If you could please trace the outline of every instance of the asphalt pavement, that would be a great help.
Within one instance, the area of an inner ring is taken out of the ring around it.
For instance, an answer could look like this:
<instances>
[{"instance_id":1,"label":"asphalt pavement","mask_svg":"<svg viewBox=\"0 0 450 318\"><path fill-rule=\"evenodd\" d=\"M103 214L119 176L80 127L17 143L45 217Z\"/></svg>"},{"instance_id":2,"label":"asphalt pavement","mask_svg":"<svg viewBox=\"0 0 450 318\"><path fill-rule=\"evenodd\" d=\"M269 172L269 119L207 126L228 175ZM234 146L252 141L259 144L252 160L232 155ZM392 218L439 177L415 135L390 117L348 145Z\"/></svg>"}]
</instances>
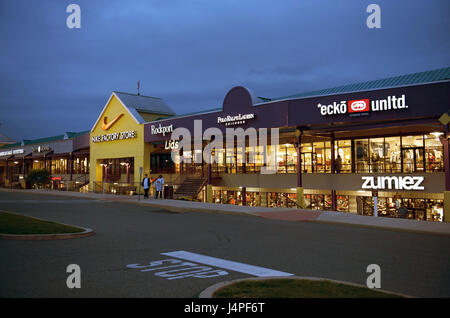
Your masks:
<instances>
[{"instance_id":1,"label":"asphalt pavement","mask_svg":"<svg viewBox=\"0 0 450 318\"><path fill-rule=\"evenodd\" d=\"M322 277L365 285L368 275L366 269L369 264L378 264L381 269L381 289L422 297L450 297L450 237L437 235L358 227L345 225L298 222L262 218L249 215L233 215L197 212L176 213L149 206L104 199L91 199L11 192L0 192L0 210L24 214L48 220L90 228L96 232L94 236L75 239L48 241L20 241L0 240L0 297L197 297L201 291L214 284L222 281L255 276L235 270L221 268L219 263L207 265L199 261L183 259L168 255L181 255L180 251L243 264L241 268L252 266L303 276ZM69 264L78 264L81 269L81 289L69 289L66 284L67 277L66 268Z\"/></svg>"}]
</instances>

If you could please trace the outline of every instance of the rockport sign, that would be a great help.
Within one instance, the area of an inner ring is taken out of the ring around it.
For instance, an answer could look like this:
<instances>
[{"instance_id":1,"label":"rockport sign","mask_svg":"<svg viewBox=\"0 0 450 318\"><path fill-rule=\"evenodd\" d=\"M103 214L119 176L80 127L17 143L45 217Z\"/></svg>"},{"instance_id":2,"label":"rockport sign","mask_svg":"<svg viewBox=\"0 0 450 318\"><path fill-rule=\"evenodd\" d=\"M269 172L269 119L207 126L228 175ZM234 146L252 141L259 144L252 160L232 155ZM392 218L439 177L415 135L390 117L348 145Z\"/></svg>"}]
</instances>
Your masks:
<instances>
[{"instance_id":1,"label":"rockport sign","mask_svg":"<svg viewBox=\"0 0 450 318\"><path fill-rule=\"evenodd\" d=\"M151 134L154 135L162 134L164 137L166 133L172 133L173 131L173 126L172 124L168 126L161 126L161 124L160 123L158 127L151 125Z\"/></svg>"},{"instance_id":2,"label":"rockport sign","mask_svg":"<svg viewBox=\"0 0 450 318\"><path fill-rule=\"evenodd\" d=\"M224 126L229 126L241 124L245 124L247 120L256 118L254 113L250 113L248 114L240 114L232 116L228 115L226 117L222 117L218 116L217 119L217 123L222 123L226 125Z\"/></svg>"},{"instance_id":3,"label":"rockport sign","mask_svg":"<svg viewBox=\"0 0 450 318\"><path fill-rule=\"evenodd\" d=\"M406 105L406 97L404 93L401 97L389 96L385 99L377 100L362 99L345 101L335 102L329 105L325 105L318 103L317 106L322 116L343 114L347 114L347 113L351 116L358 116L368 114L370 111L375 112L381 111L396 110L407 109L409 105Z\"/></svg>"},{"instance_id":4,"label":"rockport sign","mask_svg":"<svg viewBox=\"0 0 450 318\"><path fill-rule=\"evenodd\" d=\"M377 190L381 189L410 190L424 190L424 186L421 185L424 180L424 176L380 176L376 177L372 176L363 176L362 179L364 182L361 189L366 189Z\"/></svg>"}]
</instances>

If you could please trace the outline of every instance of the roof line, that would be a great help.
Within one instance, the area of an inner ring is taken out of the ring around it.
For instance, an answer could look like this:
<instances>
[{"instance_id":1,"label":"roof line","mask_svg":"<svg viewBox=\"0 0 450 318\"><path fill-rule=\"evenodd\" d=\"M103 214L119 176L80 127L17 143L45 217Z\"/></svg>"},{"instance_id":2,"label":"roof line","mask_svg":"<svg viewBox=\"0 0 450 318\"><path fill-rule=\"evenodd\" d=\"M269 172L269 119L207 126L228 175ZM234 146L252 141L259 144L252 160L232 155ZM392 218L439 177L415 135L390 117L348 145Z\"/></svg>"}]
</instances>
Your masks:
<instances>
[{"instance_id":1,"label":"roof line","mask_svg":"<svg viewBox=\"0 0 450 318\"><path fill-rule=\"evenodd\" d=\"M158 99L162 100L162 98L153 96L150 96L134 94L126 92L116 91L112 91L116 93L131 95L134 96L144 97Z\"/></svg>"},{"instance_id":2,"label":"roof line","mask_svg":"<svg viewBox=\"0 0 450 318\"><path fill-rule=\"evenodd\" d=\"M353 93L363 92L376 91L395 88L409 87L416 86L426 85L439 83L448 82L450 81L450 78L449 80L445 80L432 82L422 83L418 83L407 85L394 86L378 88L352 91L338 93L322 94L304 96L296 97L287 97L280 99L275 99L268 102L267 102L256 104L253 106L258 106L272 103L277 102L293 100L304 99L322 97L337 95L341 95Z\"/></svg>"}]
</instances>

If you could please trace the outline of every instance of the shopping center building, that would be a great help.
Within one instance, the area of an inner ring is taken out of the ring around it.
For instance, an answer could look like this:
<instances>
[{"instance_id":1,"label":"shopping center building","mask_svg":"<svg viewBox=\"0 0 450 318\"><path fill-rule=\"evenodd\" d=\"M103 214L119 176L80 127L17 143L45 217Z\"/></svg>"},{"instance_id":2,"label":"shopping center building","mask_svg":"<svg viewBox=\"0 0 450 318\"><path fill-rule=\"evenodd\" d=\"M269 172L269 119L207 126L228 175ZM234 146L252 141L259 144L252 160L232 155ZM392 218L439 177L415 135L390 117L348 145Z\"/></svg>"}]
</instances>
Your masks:
<instances>
[{"instance_id":1,"label":"shopping center building","mask_svg":"<svg viewBox=\"0 0 450 318\"><path fill-rule=\"evenodd\" d=\"M0 147L0 186L12 188L26 188L26 177L31 170L36 169L48 169L52 174L50 187L53 189L61 189L73 191L87 191L87 186L89 179L89 131L82 132L67 132L63 134L55 136L30 140L24 140L20 142L12 143Z\"/></svg>"},{"instance_id":2,"label":"shopping center building","mask_svg":"<svg viewBox=\"0 0 450 318\"><path fill-rule=\"evenodd\" d=\"M396 217L399 207L404 206L408 209L410 218L431 221L450 221L450 169L448 137L450 73L450 67L441 69L277 98L257 97L246 87L234 87L226 94L221 107L192 114L178 115L160 98L117 92L113 92L94 123L89 134L89 191L123 194L134 194L138 192L142 175L147 174L152 178L163 175L167 185L175 188L175 197L224 204L313 209L392 217ZM203 150L217 140L204 133L211 128L227 137L227 129L242 129L238 135L245 137L245 153L237 146L238 138L234 139L232 148L213 148L212 155L216 160L212 163L193 159L203 158ZM16 145L11 153L1 155L6 149L0 147L0 165L4 165L2 158L7 157L8 165L16 161L18 167L25 166L20 157L33 156L33 152L24 148L23 153L13 154L21 148ZM268 129L267 144L255 144L249 141L252 130ZM267 157L276 157L274 173L260 173L268 168ZM190 147L186 147L185 135L181 138L174 136L180 128L191 135ZM177 162L172 161L172 149L185 161ZM272 139L277 129L279 134L278 146Z\"/></svg>"}]
</instances>

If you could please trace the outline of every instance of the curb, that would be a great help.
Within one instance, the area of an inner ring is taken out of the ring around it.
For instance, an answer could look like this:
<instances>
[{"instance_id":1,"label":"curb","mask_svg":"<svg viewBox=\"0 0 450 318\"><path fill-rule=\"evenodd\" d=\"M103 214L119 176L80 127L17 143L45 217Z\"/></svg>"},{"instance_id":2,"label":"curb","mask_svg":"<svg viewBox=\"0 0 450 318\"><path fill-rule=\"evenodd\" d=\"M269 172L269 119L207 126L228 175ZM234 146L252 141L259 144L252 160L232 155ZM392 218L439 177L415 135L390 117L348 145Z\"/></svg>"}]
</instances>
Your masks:
<instances>
[{"instance_id":1,"label":"curb","mask_svg":"<svg viewBox=\"0 0 450 318\"><path fill-rule=\"evenodd\" d=\"M133 201L120 201L120 203L126 203L135 204L143 206L147 206L157 208L168 211L178 213L192 212L209 213L222 214L235 215L256 216L258 216L252 213L239 212L229 211L224 211L207 207L188 207L170 206L151 202Z\"/></svg>"},{"instance_id":2,"label":"curb","mask_svg":"<svg viewBox=\"0 0 450 318\"><path fill-rule=\"evenodd\" d=\"M77 226L78 227L86 230L84 232L74 233L49 234L0 234L0 239L9 240L54 240L69 239L86 237L94 235L96 233L92 229L86 228L81 227Z\"/></svg>"},{"instance_id":3,"label":"curb","mask_svg":"<svg viewBox=\"0 0 450 318\"><path fill-rule=\"evenodd\" d=\"M450 229L440 228L438 230L432 229L423 229L415 227L398 225L371 224L367 222L357 223L359 222L346 222L345 218L337 221L334 215L331 219L326 215L331 211L316 210L318 211L307 211L295 209L291 211L251 211L247 212L217 209L209 206L205 207L199 206L192 207L187 204L183 206L172 206L150 201L139 201L131 199L123 200L117 200L118 196L112 197L97 197L78 195L71 195L70 192L56 193L52 191L47 192L11 189L0 189L0 191L10 192L19 192L35 194L39 194L88 199L95 201L103 201L125 203L131 203L136 205L153 207L175 213L195 212L234 215L239 215L254 216L269 219L274 219L284 221L306 222L313 223L338 225L374 229L404 232L429 235L446 236L450 236ZM297 214L293 219L283 217L279 218L270 217L279 213L286 214ZM415 221L419 223L424 221Z\"/></svg>"},{"instance_id":4,"label":"curb","mask_svg":"<svg viewBox=\"0 0 450 318\"><path fill-rule=\"evenodd\" d=\"M199 296L199 298L212 298L213 295L217 290L235 283L247 281L275 280L288 279L300 280L321 281L329 281L335 283L343 284L351 286L358 287L367 288L367 286L362 285L353 283L324 278L316 277L289 276L285 277L262 277L250 278L238 279L230 281L226 281L215 284L202 291ZM373 289L383 293L390 294L407 298L415 298L415 297L408 295L403 294L379 289Z\"/></svg>"},{"instance_id":5,"label":"curb","mask_svg":"<svg viewBox=\"0 0 450 318\"><path fill-rule=\"evenodd\" d=\"M56 223L67 226L80 228L86 230L82 232L72 233L66 233L44 234L6 234L0 233L0 239L9 240L57 240L66 239L79 238L91 236L96 233L91 229L79 226L72 225L53 221L46 220L31 216L7 211L0 210L7 213L12 214L29 217L37 220Z\"/></svg>"},{"instance_id":6,"label":"curb","mask_svg":"<svg viewBox=\"0 0 450 318\"><path fill-rule=\"evenodd\" d=\"M349 226L363 228L379 230L395 231L411 233L442 236L446 237L450 236L450 232L436 232L428 230L414 229L399 227L388 226L378 225L366 224L350 223L328 220L319 220L310 220L305 222L308 222L322 224L340 225L345 226Z\"/></svg>"}]
</instances>

